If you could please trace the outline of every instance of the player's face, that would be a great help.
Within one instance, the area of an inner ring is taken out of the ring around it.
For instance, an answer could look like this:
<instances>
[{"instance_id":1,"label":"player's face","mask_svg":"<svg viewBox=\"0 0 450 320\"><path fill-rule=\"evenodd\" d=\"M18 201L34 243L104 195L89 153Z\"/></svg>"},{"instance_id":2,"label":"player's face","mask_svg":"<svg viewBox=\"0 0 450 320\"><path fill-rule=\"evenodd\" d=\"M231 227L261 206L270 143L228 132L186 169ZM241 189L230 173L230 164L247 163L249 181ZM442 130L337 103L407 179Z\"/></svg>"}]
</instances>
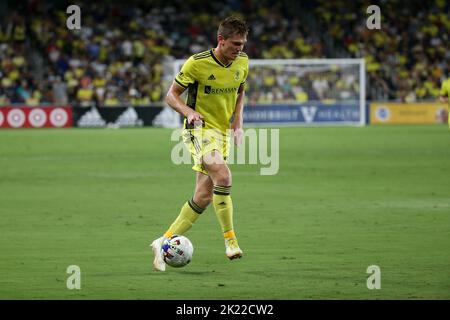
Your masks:
<instances>
[{"instance_id":1,"label":"player's face","mask_svg":"<svg viewBox=\"0 0 450 320\"><path fill-rule=\"evenodd\" d=\"M247 40L245 35L240 35L236 34L226 39L220 36L219 38L219 42L221 46L221 50L223 55L226 59L231 61L236 59L241 52L242 52L244 46L247 41Z\"/></svg>"}]
</instances>

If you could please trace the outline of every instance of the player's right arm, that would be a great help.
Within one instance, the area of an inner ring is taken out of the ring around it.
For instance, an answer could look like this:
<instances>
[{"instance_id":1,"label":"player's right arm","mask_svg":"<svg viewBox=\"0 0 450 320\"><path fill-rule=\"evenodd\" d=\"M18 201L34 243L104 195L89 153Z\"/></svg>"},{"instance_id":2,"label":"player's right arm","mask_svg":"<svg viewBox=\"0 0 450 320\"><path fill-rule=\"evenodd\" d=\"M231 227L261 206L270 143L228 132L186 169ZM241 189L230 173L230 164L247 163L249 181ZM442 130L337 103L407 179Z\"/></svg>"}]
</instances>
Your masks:
<instances>
[{"instance_id":1,"label":"player's right arm","mask_svg":"<svg viewBox=\"0 0 450 320\"><path fill-rule=\"evenodd\" d=\"M201 114L195 111L191 108L187 106L181 98L181 94L185 91L185 88L181 86L175 81L174 81L169 89L165 100L168 105L176 111L186 117L189 124L192 124L198 121L202 121L203 117Z\"/></svg>"},{"instance_id":2,"label":"player's right arm","mask_svg":"<svg viewBox=\"0 0 450 320\"><path fill-rule=\"evenodd\" d=\"M195 63L195 59L191 56L184 64L180 71L177 75L168 92L165 100L168 105L176 111L187 118L187 123L192 124L198 121L202 121L203 116L188 106L186 104L181 98L181 94L192 84L198 79L198 75Z\"/></svg>"}]
</instances>

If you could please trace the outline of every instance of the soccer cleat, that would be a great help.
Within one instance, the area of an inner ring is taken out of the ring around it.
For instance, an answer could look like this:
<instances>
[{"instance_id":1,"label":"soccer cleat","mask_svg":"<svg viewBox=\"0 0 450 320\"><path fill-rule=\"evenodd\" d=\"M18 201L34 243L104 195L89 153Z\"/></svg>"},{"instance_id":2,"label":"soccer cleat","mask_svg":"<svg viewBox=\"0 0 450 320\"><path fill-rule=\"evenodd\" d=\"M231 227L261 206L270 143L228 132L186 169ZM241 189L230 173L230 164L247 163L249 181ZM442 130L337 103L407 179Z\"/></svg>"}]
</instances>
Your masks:
<instances>
[{"instance_id":1,"label":"soccer cleat","mask_svg":"<svg viewBox=\"0 0 450 320\"><path fill-rule=\"evenodd\" d=\"M156 271L161 271L161 272L165 271L166 267L166 265L163 259L163 253L162 255L161 245L163 241L164 237L160 237L152 242L151 244L152 250L154 255L153 268Z\"/></svg>"},{"instance_id":2,"label":"soccer cleat","mask_svg":"<svg viewBox=\"0 0 450 320\"><path fill-rule=\"evenodd\" d=\"M240 249L236 238L231 238L233 239L225 239L226 254L229 259L232 260L237 258L241 258L243 254L243 251Z\"/></svg>"}]
</instances>

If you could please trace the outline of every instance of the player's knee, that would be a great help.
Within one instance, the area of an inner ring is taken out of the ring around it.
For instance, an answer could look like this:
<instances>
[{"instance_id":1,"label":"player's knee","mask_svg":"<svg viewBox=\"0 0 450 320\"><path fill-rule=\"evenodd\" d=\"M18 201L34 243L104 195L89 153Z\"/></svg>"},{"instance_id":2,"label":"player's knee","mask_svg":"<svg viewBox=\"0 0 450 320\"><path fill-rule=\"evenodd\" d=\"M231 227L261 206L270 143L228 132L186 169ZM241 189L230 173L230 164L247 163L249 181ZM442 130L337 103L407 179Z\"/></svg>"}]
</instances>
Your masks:
<instances>
[{"instance_id":1,"label":"player's knee","mask_svg":"<svg viewBox=\"0 0 450 320\"><path fill-rule=\"evenodd\" d=\"M231 186L232 182L231 173L228 167L224 166L215 176L213 179L213 181L215 185L224 186Z\"/></svg>"}]
</instances>

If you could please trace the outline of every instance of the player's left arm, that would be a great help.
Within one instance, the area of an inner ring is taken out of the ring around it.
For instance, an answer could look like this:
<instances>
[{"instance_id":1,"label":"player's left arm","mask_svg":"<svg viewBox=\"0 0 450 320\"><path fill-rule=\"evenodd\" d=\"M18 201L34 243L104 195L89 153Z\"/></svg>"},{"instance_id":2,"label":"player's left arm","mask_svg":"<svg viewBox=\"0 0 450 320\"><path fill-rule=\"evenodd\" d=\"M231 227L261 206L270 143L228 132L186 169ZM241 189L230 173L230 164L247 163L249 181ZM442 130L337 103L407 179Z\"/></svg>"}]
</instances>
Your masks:
<instances>
[{"instance_id":1,"label":"player's left arm","mask_svg":"<svg viewBox=\"0 0 450 320\"><path fill-rule=\"evenodd\" d=\"M242 84L241 84L238 91L238 95L235 108L234 117L233 121L231 125L231 128L233 131L234 142L236 146L240 146L242 142L243 132L243 111L244 107L245 87L245 83L244 83Z\"/></svg>"}]
</instances>

